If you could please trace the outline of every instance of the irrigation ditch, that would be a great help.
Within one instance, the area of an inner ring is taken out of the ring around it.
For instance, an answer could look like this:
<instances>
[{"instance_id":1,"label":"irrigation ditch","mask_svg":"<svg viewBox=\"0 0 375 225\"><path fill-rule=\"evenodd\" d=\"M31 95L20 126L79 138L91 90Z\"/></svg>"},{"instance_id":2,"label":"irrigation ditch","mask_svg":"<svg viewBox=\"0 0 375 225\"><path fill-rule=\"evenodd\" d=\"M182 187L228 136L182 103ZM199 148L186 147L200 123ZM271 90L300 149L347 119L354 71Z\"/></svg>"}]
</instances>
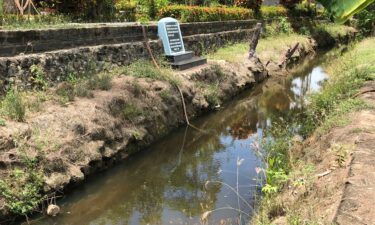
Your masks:
<instances>
[{"instance_id":1,"label":"irrigation ditch","mask_svg":"<svg viewBox=\"0 0 375 225\"><path fill-rule=\"evenodd\" d=\"M240 219L241 223L249 221L259 197L262 180L256 169L262 166L256 151L256 141L268 127L272 118L303 107L305 95L310 91L317 91L326 77L319 64L326 57L316 53L320 44L311 38L306 45L299 45L289 62L297 65L288 70L278 65L284 60L285 54L272 61L244 60L235 64L221 60L211 60L207 66L190 71L172 74L165 69L156 74L142 61L139 66L145 68L146 73L153 73L154 77L120 76L111 77L109 88L96 88L90 97L73 96L78 100L60 106L50 101L43 102L42 109L29 114L26 123L7 121L1 132L1 172L5 177L14 176L11 167L20 166L21 181L34 180L47 198L47 202L64 193L70 193L57 203L62 208L58 217L32 217L31 222L37 224L63 223L68 224L101 223L158 224L199 223L210 211L210 223L233 222ZM20 222L6 202L10 199L0 199L2 223ZM174 84L178 84L187 103L186 114L191 118L196 118L192 123L201 130L183 127L185 118L179 91L174 88ZM65 82L53 89L66 94L75 90ZM42 183L27 175L30 170L39 174L44 179ZM347 42L353 34L337 40ZM298 66L306 58L306 64ZM285 52L291 51L286 47ZM123 73L132 71L119 71Z\"/></svg>"}]
</instances>

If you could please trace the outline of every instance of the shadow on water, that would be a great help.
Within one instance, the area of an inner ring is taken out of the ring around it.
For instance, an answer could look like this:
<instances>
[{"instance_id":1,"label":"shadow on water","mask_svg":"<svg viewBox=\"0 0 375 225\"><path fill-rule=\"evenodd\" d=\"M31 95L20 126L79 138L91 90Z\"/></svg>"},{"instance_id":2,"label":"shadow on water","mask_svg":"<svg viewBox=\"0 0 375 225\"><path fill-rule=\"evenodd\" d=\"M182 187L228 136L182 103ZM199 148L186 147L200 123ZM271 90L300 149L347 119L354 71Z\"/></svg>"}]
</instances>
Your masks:
<instances>
[{"instance_id":1,"label":"shadow on water","mask_svg":"<svg viewBox=\"0 0 375 225\"><path fill-rule=\"evenodd\" d=\"M251 215L253 206L260 194L260 180L255 168L263 166L257 155L256 143L270 124L272 116L282 116L289 112L297 111L303 108L305 95L309 92L318 90L326 76L319 64L326 57L322 57L308 61L290 74L288 78L277 81L270 80L259 86L254 90L244 93L218 111L194 121L195 125L207 131L207 134L186 128L180 128L162 140L154 144L148 149L130 158L122 164L95 176L89 178L87 182L75 190L68 196L59 202L63 212L56 218L39 218L33 224L200 224L201 215L206 211L230 206L241 210ZM237 211L228 209L212 212L208 220L208 224L238 224L240 216ZM237 195L224 184L217 184L205 185L207 181L220 181L238 189L241 195L247 203L241 200L239 207ZM242 214L242 225L250 218ZM243 159L241 165L237 166L237 159ZM237 169L239 174L237 183Z\"/></svg>"}]
</instances>

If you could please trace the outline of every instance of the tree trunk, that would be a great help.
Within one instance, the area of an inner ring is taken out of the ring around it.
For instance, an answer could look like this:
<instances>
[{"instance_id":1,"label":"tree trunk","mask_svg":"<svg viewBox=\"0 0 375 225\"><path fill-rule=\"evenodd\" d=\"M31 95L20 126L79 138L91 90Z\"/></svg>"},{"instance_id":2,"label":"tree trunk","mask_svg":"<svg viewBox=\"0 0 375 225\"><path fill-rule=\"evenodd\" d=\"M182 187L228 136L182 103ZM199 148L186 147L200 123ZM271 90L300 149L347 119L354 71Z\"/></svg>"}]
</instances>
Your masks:
<instances>
[{"instance_id":1,"label":"tree trunk","mask_svg":"<svg viewBox=\"0 0 375 225\"><path fill-rule=\"evenodd\" d=\"M0 26L4 25L3 24L3 7L4 3L3 0L0 0Z\"/></svg>"},{"instance_id":2,"label":"tree trunk","mask_svg":"<svg viewBox=\"0 0 375 225\"><path fill-rule=\"evenodd\" d=\"M256 48L258 44L258 40L259 40L262 28L262 23L257 23L256 26L252 39L250 44L249 55L249 59L250 59L255 56L256 50Z\"/></svg>"}]
</instances>

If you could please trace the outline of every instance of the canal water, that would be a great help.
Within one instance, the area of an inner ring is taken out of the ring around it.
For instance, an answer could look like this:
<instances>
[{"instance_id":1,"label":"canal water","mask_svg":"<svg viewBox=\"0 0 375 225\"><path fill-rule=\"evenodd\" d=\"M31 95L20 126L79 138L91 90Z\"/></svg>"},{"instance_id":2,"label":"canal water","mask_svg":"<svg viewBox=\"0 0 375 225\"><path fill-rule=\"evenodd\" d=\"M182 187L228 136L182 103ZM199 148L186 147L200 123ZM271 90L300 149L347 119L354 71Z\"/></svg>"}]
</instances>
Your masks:
<instances>
[{"instance_id":1,"label":"canal water","mask_svg":"<svg viewBox=\"0 0 375 225\"><path fill-rule=\"evenodd\" d=\"M307 93L319 90L323 81L327 78L323 68L319 66L325 57L319 56L312 60L308 60L290 73L287 78L276 81L270 79L252 90L244 93L236 99L225 105L219 110L194 121L194 124L206 132L200 132L194 129L182 127L150 147L113 168L89 178L86 182L57 203L61 206L62 214L53 218L43 217L35 220L32 224L64 224L68 225L125 224L133 225L140 224L236 224L247 224L261 195L262 175L259 169L263 167L259 154L259 140L265 131L271 124L272 118L284 116L288 113L301 110Z\"/></svg>"}]
</instances>

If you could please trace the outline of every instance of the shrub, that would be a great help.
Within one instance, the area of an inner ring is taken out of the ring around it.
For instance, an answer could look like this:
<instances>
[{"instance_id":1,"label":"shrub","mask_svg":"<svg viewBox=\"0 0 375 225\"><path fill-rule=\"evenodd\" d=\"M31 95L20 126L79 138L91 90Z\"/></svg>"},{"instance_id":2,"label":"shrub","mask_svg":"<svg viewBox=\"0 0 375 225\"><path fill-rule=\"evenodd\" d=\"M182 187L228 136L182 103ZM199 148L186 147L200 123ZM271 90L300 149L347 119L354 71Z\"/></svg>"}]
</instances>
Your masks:
<instances>
[{"instance_id":1,"label":"shrub","mask_svg":"<svg viewBox=\"0 0 375 225\"><path fill-rule=\"evenodd\" d=\"M125 68L124 72L128 75L136 77L148 78L155 79L160 79L162 76L161 71L160 71L154 67L152 63L148 60L143 59L139 59Z\"/></svg>"},{"instance_id":2,"label":"shrub","mask_svg":"<svg viewBox=\"0 0 375 225\"><path fill-rule=\"evenodd\" d=\"M263 1L261 0L235 0L235 5L239 7L243 7L253 9L255 13L259 13L260 11L261 6Z\"/></svg>"},{"instance_id":3,"label":"shrub","mask_svg":"<svg viewBox=\"0 0 375 225\"><path fill-rule=\"evenodd\" d=\"M261 9L261 16L265 18L277 18L282 16L285 17L288 15L288 11L285 7L279 6L262 6Z\"/></svg>"},{"instance_id":4,"label":"shrub","mask_svg":"<svg viewBox=\"0 0 375 225\"><path fill-rule=\"evenodd\" d=\"M26 109L25 105L23 101L22 96L18 91L12 88L7 93L1 104L2 113L3 113L12 119L16 120L17 121L23 121L25 117Z\"/></svg>"},{"instance_id":5,"label":"shrub","mask_svg":"<svg viewBox=\"0 0 375 225\"><path fill-rule=\"evenodd\" d=\"M136 19L136 10L137 4L135 0L120 0L116 3L115 7L119 12L117 16L117 18L121 21L135 21Z\"/></svg>"},{"instance_id":6,"label":"shrub","mask_svg":"<svg viewBox=\"0 0 375 225\"><path fill-rule=\"evenodd\" d=\"M206 7L196 6L176 5L173 5L162 8L159 12L159 18L166 17L173 17L178 19L184 22L198 22L217 21L240 20L244 20L253 18L253 14L252 10L243 8L233 7L227 7L223 6L217 7Z\"/></svg>"},{"instance_id":7,"label":"shrub","mask_svg":"<svg viewBox=\"0 0 375 225\"><path fill-rule=\"evenodd\" d=\"M31 161L27 168L23 169L17 168L13 169L8 176L1 180L0 181L0 194L5 200L5 204L10 210L12 212L19 215L26 215L32 212L38 208L38 206L42 201L44 196L41 195L40 191L43 185L43 181L41 173L37 170L35 165Z\"/></svg>"},{"instance_id":8,"label":"shrub","mask_svg":"<svg viewBox=\"0 0 375 225\"><path fill-rule=\"evenodd\" d=\"M42 67L39 65L32 65L30 68L30 72L31 70L33 84L35 89L40 90L45 90L48 86L48 81L46 80L46 76L44 72Z\"/></svg>"},{"instance_id":9,"label":"shrub","mask_svg":"<svg viewBox=\"0 0 375 225\"><path fill-rule=\"evenodd\" d=\"M126 105L123 110L122 115L125 120L133 121L136 117L141 116L143 113L142 109L141 109L137 106L133 104L128 104L130 105Z\"/></svg>"},{"instance_id":10,"label":"shrub","mask_svg":"<svg viewBox=\"0 0 375 225\"><path fill-rule=\"evenodd\" d=\"M356 20L357 18L356 26L359 30L361 34L361 35L365 36L369 35L373 32L374 35L375 33L375 3L372 3L364 10L355 15Z\"/></svg>"},{"instance_id":11,"label":"shrub","mask_svg":"<svg viewBox=\"0 0 375 225\"><path fill-rule=\"evenodd\" d=\"M293 30L290 22L289 22L287 17L278 17L278 18L274 20L269 24L267 24L265 28L265 32L262 34L267 37L272 36L276 36L280 34L289 34L293 33Z\"/></svg>"},{"instance_id":12,"label":"shrub","mask_svg":"<svg viewBox=\"0 0 375 225\"><path fill-rule=\"evenodd\" d=\"M77 18L91 21L101 21L101 22L114 20L115 13L115 0L66 0L62 1L56 2L58 11L61 13L67 14Z\"/></svg>"},{"instance_id":13,"label":"shrub","mask_svg":"<svg viewBox=\"0 0 375 225\"><path fill-rule=\"evenodd\" d=\"M294 9L297 4L302 2L302 0L280 0L280 4L286 7L287 8Z\"/></svg>"},{"instance_id":14,"label":"shrub","mask_svg":"<svg viewBox=\"0 0 375 225\"><path fill-rule=\"evenodd\" d=\"M111 79L112 81L112 77L109 73L105 73L105 72L96 75L89 79L87 81L88 88L93 90L96 89L105 90L109 90L112 86Z\"/></svg>"}]
</instances>

